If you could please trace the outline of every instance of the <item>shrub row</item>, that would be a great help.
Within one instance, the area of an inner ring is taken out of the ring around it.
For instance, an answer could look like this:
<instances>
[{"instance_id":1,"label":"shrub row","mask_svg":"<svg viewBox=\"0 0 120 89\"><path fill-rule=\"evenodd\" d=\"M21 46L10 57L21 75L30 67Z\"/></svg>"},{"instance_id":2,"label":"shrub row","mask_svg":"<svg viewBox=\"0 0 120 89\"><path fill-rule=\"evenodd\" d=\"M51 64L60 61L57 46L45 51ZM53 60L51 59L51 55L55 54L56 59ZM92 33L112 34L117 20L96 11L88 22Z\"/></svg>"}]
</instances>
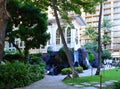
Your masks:
<instances>
[{"instance_id":1,"label":"shrub row","mask_svg":"<svg viewBox=\"0 0 120 89\"><path fill-rule=\"evenodd\" d=\"M17 61L16 61L12 63L10 63L8 62L4 64L0 64L0 89L12 89L18 87L22 87L27 85L38 80L42 79L44 77L43 72L44 74L44 67L39 65L33 65L25 64L21 62Z\"/></svg>"},{"instance_id":2,"label":"shrub row","mask_svg":"<svg viewBox=\"0 0 120 89\"><path fill-rule=\"evenodd\" d=\"M71 68L65 68L61 70L61 73L64 74L72 74L72 72ZM75 69L78 73L82 73L83 72L83 68L81 67L75 67Z\"/></svg>"}]
</instances>

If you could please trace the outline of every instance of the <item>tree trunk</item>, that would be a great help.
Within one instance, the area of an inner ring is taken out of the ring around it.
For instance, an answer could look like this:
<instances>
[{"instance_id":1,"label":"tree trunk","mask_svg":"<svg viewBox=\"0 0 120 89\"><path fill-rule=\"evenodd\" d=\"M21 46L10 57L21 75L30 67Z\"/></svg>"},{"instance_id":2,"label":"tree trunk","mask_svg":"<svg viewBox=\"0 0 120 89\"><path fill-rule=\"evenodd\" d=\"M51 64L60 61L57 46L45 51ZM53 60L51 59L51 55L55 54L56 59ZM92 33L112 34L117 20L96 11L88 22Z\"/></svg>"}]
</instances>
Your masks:
<instances>
[{"instance_id":1,"label":"tree trunk","mask_svg":"<svg viewBox=\"0 0 120 89\"><path fill-rule=\"evenodd\" d=\"M75 69L72 62L72 58L69 52L65 39L61 28L60 23L57 12L56 8L55 4L56 6L55 0L52 0L54 12L56 20L58 27L59 32L61 36L63 45L64 45L66 55L67 55L68 62L72 70L72 76L73 78L78 77L78 74Z\"/></svg>"},{"instance_id":2,"label":"tree trunk","mask_svg":"<svg viewBox=\"0 0 120 89\"><path fill-rule=\"evenodd\" d=\"M101 62L101 25L102 13L102 2L100 5L100 12L99 16L98 29L98 65L97 70L95 75L100 75Z\"/></svg>"},{"instance_id":3,"label":"tree trunk","mask_svg":"<svg viewBox=\"0 0 120 89\"><path fill-rule=\"evenodd\" d=\"M0 0L0 63L2 61L4 48L5 35L6 31L7 24L10 17L10 16L7 11L6 8L6 0Z\"/></svg>"}]
</instances>

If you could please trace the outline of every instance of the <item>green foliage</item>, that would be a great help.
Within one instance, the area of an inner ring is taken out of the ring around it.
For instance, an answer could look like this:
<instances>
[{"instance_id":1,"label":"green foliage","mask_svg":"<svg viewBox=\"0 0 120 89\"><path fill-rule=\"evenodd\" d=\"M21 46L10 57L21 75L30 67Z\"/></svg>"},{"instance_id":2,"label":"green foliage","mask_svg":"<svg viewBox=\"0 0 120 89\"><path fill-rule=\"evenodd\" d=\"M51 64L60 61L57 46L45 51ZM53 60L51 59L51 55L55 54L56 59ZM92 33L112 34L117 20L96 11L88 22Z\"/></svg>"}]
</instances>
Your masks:
<instances>
[{"instance_id":1,"label":"green foliage","mask_svg":"<svg viewBox=\"0 0 120 89\"><path fill-rule=\"evenodd\" d=\"M39 54L30 54L29 63L32 64L40 64L42 61L42 56L39 52Z\"/></svg>"},{"instance_id":2,"label":"green foliage","mask_svg":"<svg viewBox=\"0 0 120 89\"><path fill-rule=\"evenodd\" d=\"M109 69L111 70L107 70L101 71L102 75L102 83L106 82L104 81L116 80L120 81L120 70L116 71L116 69ZM73 79L75 80L71 79L70 79L63 81L67 84L71 83L71 82L75 84L80 84L80 85L85 82L87 81L89 83L95 82L99 82L100 76L96 75L94 76L87 76L76 78ZM118 89L120 89L119 87ZM105 87L105 89L106 89L106 88ZM108 87L108 89L109 89L109 88Z\"/></svg>"},{"instance_id":3,"label":"green foliage","mask_svg":"<svg viewBox=\"0 0 120 89\"><path fill-rule=\"evenodd\" d=\"M111 37L106 34L104 34L103 37L102 44L106 45L111 43Z\"/></svg>"},{"instance_id":4,"label":"green foliage","mask_svg":"<svg viewBox=\"0 0 120 89\"><path fill-rule=\"evenodd\" d=\"M0 82L1 80L0 85L0 89L13 89L13 88L25 86L31 83L43 78L44 77L43 74L43 70L40 69L42 68L38 65L35 65L35 66L22 63L22 62L17 61L13 63L6 62L8 63L2 64L0 64Z\"/></svg>"},{"instance_id":5,"label":"green foliage","mask_svg":"<svg viewBox=\"0 0 120 89\"><path fill-rule=\"evenodd\" d=\"M67 61L67 58L64 47L60 48L60 50L58 52L58 53L62 60ZM69 49L70 54L72 54L72 49Z\"/></svg>"},{"instance_id":6,"label":"green foliage","mask_svg":"<svg viewBox=\"0 0 120 89\"><path fill-rule=\"evenodd\" d=\"M5 50L5 54L19 54L19 52L15 50Z\"/></svg>"},{"instance_id":7,"label":"green foliage","mask_svg":"<svg viewBox=\"0 0 120 89\"><path fill-rule=\"evenodd\" d=\"M78 73L82 73L83 72L83 68L81 67L75 67L75 69Z\"/></svg>"},{"instance_id":8,"label":"green foliage","mask_svg":"<svg viewBox=\"0 0 120 89\"><path fill-rule=\"evenodd\" d=\"M84 37L85 35L85 37L89 37L89 38L92 42L97 41L97 35L98 35L97 31L94 27L90 26L88 26L85 31Z\"/></svg>"},{"instance_id":9,"label":"green foliage","mask_svg":"<svg viewBox=\"0 0 120 89\"><path fill-rule=\"evenodd\" d=\"M88 53L88 57L90 62L92 63L94 60L94 54L92 53Z\"/></svg>"},{"instance_id":10,"label":"green foliage","mask_svg":"<svg viewBox=\"0 0 120 89\"><path fill-rule=\"evenodd\" d=\"M98 44L96 42L92 42L92 43L89 42L87 43L83 46L86 50L91 51L99 52L98 51Z\"/></svg>"},{"instance_id":11,"label":"green foliage","mask_svg":"<svg viewBox=\"0 0 120 89\"><path fill-rule=\"evenodd\" d=\"M71 68L65 68L61 70L61 73L64 74L72 74Z\"/></svg>"},{"instance_id":12,"label":"green foliage","mask_svg":"<svg viewBox=\"0 0 120 89\"><path fill-rule=\"evenodd\" d=\"M102 55L102 59L107 59L111 58L111 53L107 50L103 50Z\"/></svg>"},{"instance_id":13,"label":"green foliage","mask_svg":"<svg viewBox=\"0 0 120 89\"><path fill-rule=\"evenodd\" d=\"M114 84L114 89L120 89L120 81L116 82Z\"/></svg>"},{"instance_id":14,"label":"green foliage","mask_svg":"<svg viewBox=\"0 0 120 89\"><path fill-rule=\"evenodd\" d=\"M47 21L48 19L46 13L43 12L39 9L30 3L29 3L24 2L23 4L23 0L9 0L7 4L7 9L9 12L11 16L11 18L9 22L8 23L7 31L6 36L7 37L9 42L13 43L15 39L16 38L20 38L22 42L23 40L25 43L25 47L24 51L25 49L25 55L27 59L28 54L28 50L31 48L40 48L40 44L41 45L45 46L47 42L50 38L50 34L48 33L47 32L48 21ZM13 30L14 29L16 30Z\"/></svg>"},{"instance_id":15,"label":"green foliage","mask_svg":"<svg viewBox=\"0 0 120 89\"><path fill-rule=\"evenodd\" d=\"M72 74L72 72L71 68L65 68L61 70L61 73L64 74ZM81 67L75 67L75 69L78 73L82 73L83 72L83 68Z\"/></svg>"},{"instance_id":16,"label":"green foliage","mask_svg":"<svg viewBox=\"0 0 120 89\"><path fill-rule=\"evenodd\" d=\"M109 19L103 19L102 27L105 33L106 31L109 32L113 25L112 24Z\"/></svg>"}]
</instances>

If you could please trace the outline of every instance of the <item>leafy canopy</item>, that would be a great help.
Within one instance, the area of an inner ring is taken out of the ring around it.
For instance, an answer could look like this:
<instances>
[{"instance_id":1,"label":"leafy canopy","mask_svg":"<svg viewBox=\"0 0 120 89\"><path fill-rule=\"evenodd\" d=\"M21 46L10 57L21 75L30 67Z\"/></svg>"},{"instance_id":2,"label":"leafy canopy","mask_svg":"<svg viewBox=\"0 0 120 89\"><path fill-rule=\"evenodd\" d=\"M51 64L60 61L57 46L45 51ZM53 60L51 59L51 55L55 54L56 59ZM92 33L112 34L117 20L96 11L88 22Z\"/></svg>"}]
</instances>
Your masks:
<instances>
[{"instance_id":1,"label":"leafy canopy","mask_svg":"<svg viewBox=\"0 0 120 89\"><path fill-rule=\"evenodd\" d=\"M28 3L24 3L20 1L22 0L9 0L7 4L7 8L11 15L11 21L10 19L9 24L7 30L7 37L8 37L10 42L14 41L14 38L19 38L23 41L26 41L28 45L27 44L28 49L33 48L39 48L41 43L41 45L46 45L46 42L49 40L50 36L47 32L47 26L48 24L47 19L48 19L46 14L42 12L37 8L31 4L27 2Z\"/></svg>"}]
</instances>

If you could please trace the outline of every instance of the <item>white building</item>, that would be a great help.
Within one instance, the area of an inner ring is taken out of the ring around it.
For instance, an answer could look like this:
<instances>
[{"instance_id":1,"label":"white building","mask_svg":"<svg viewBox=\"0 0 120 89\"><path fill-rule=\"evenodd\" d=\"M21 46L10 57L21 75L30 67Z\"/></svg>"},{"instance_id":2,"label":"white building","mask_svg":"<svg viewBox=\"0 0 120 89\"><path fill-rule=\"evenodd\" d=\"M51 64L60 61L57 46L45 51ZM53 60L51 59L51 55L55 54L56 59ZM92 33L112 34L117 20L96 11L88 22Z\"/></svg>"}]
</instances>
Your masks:
<instances>
[{"instance_id":1,"label":"white building","mask_svg":"<svg viewBox=\"0 0 120 89\"><path fill-rule=\"evenodd\" d=\"M81 26L85 26L85 23L81 17L79 16L72 15L71 18L73 19L72 22L73 26L72 28L62 20L60 18L61 27L65 27L63 31L66 42L69 48L74 48L74 50L78 50L76 49L80 48L80 37L79 33L80 34L79 30ZM48 24L49 22L48 29L49 34L50 32L50 37L51 37L46 46L44 47L39 48L41 49L31 49L30 52L33 53L39 53L39 52L43 53L47 53L47 49L50 48L52 48L53 51L57 51L63 46L62 42L58 29L56 21L54 16L53 16L51 11L47 12L49 13L48 16ZM15 39L15 44L17 44L19 48L24 49L24 42L19 39ZM5 46L5 50L16 50L11 43L8 43L6 42L7 45Z\"/></svg>"}]
</instances>

